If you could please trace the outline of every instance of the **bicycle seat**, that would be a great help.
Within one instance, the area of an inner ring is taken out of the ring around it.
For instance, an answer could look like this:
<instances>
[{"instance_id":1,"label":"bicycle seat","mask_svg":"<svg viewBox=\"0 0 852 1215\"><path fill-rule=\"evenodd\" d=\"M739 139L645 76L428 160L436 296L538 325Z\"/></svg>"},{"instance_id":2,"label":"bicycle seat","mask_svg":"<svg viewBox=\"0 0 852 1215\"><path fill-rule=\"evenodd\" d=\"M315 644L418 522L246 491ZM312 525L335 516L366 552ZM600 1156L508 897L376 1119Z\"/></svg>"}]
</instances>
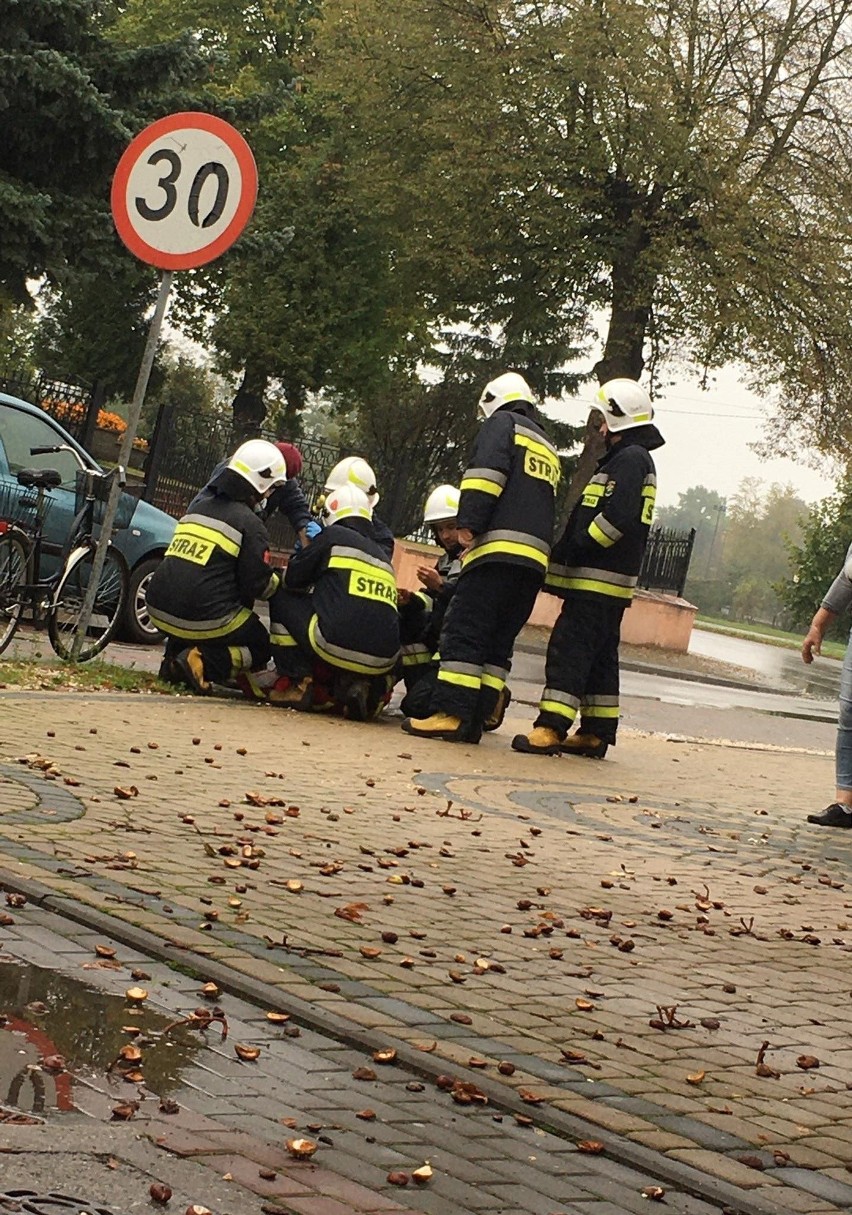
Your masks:
<instances>
[{"instance_id":1,"label":"bicycle seat","mask_svg":"<svg viewBox=\"0 0 852 1215\"><path fill-rule=\"evenodd\" d=\"M24 487L50 489L58 487L62 484L62 476L56 469L22 469L17 474L17 482Z\"/></svg>"}]
</instances>

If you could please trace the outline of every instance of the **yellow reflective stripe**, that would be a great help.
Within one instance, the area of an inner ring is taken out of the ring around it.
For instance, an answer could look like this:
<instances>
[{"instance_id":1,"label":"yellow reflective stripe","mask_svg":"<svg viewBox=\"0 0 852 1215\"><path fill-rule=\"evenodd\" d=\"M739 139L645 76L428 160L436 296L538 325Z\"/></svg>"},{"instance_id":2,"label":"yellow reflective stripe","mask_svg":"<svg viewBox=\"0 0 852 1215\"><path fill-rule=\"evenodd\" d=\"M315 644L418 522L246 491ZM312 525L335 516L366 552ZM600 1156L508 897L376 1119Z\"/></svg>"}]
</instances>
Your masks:
<instances>
[{"instance_id":1,"label":"yellow reflective stripe","mask_svg":"<svg viewBox=\"0 0 852 1215\"><path fill-rule=\"evenodd\" d=\"M167 634L193 640L210 640L227 635L246 622L252 614L249 608L241 608L229 622L215 629L203 630L180 627L171 622L167 623L157 618L154 611L149 608L149 614L150 618L157 628Z\"/></svg>"},{"instance_id":2,"label":"yellow reflective stripe","mask_svg":"<svg viewBox=\"0 0 852 1215\"><path fill-rule=\"evenodd\" d=\"M567 577L560 575L549 575L546 580L546 586L555 586L561 589L584 590L619 598L629 599L633 597L635 587L623 587L591 579Z\"/></svg>"},{"instance_id":3,"label":"yellow reflective stripe","mask_svg":"<svg viewBox=\"0 0 852 1215\"><path fill-rule=\"evenodd\" d=\"M536 440L526 435L516 433L514 437L514 443L529 449L535 453L554 462L558 463L558 456L554 449L544 442Z\"/></svg>"},{"instance_id":4,"label":"yellow reflective stripe","mask_svg":"<svg viewBox=\"0 0 852 1215\"><path fill-rule=\"evenodd\" d=\"M329 559L328 568L348 569L378 579L389 580L393 578L393 570L388 566L373 564L353 558L336 555Z\"/></svg>"},{"instance_id":5,"label":"yellow reflective stripe","mask_svg":"<svg viewBox=\"0 0 852 1215\"><path fill-rule=\"evenodd\" d=\"M221 532L215 529L206 527L197 523L178 523L173 538L184 537L192 537L216 545L234 557L238 557L240 552L240 545L227 537Z\"/></svg>"},{"instance_id":6,"label":"yellow reflective stripe","mask_svg":"<svg viewBox=\"0 0 852 1215\"><path fill-rule=\"evenodd\" d=\"M318 636L319 622L316 613L310 621L308 632L310 643L316 653L332 666L368 676L374 676L384 674L391 670L396 661L396 656L388 661L388 665L382 669L376 666L368 666L355 661L343 658L324 649L321 640Z\"/></svg>"},{"instance_id":7,"label":"yellow reflective stripe","mask_svg":"<svg viewBox=\"0 0 852 1215\"><path fill-rule=\"evenodd\" d=\"M429 651L425 649L419 653L403 654L402 661L402 666L411 666L431 663L432 657Z\"/></svg>"},{"instance_id":8,"label":"yellow reflective stripe","mask_svg":"<svg viewBox=\"0 0 852 1215\"><path fill-rule=\"evenodd\" d=\"M478 690L483 682L481 677L462 674L455 672L439 669L438 676L439 680L459 686Z\"/></svg>"},{"instance_id":9,"label":"yellow reflective stripe","mask_svg":"<svg viewBox=\"0 0 852 1215\"><path fill-rule=\"evenodd\" d=\"M641 497L652 498L656 498L656 486L648 485L642 488L641 493Z\"/></svg>"},{"instance_id":10,"label":"yellow reflective stripe","mask_svg":"<svg viewBox=\"0 0 852 1215\"><path fill-rule=\"evenodd\" d=\"M492 688L498 690L502 690L506 683L505 679L484 672L481 679L482 686Z\"/></svg>"},{"instance_id":11,"label":"yellow reflective stripe","mask_svg":"<svg viewBox=\"0 0 852 1215\"><path fill-rule=\"evenodd\" d=\"M539 705L540 711L553 713L560 716L563 716L572 721L576 718L577 713L577 709L559 702L548 700L540 700Z\"/></svg>"},{"instance_id":12,"label":"yellow reflective stripe","mask_svg":"<svg viewBox=\"0 0 852 1215\"><path fill-rule=\"evenodd\" d=\"M584 496L599 497L605 493L605 485L598 483L590 483L585 487L583 492Z\"/></svg>"},{"instance_id":13,"label":"yellow reflective stripe","mask_svg":"<svg viewBox=\"0 0 852 1215\"><path fill-rule=\"evenodd\" d=\"M610 547L616 542L604 532L594 520L588 528L588 533L590 537L603 547Z\"/></svg>"},{"instance_id":14,"label":"yellow reflective stripe","mask_svg":"<svg viewBox=\"0 0 852 1215\"><path fill-rule=\"evenodd\" d=\"M463 567L485 555L498 554L523 557L546 569L548 564L548 558L546 554L530 546L510 541L494 541L470 550L462 559Z\"/></svg>"},{"instance_id":15,"label":"yellow reflective stripe","mask_svg":"<svg viewBox=\"0 0 852 1215\"><path fill-rule=\"evenodd\" d=\"M618 706L607 706L585 705L581 705L581 713L583 717L618 718L620 711Z\"/></svg>"},{"instance_id":16,"label":"yellow reflective stripe","mask_svg":"<svg viewBox=\"0 0 852 1215\"><path fill-rule=\"evenodd\" d=\"M196 524L178 524L175 535L188 534L209 542L219 547L232 556L238 557L240 552L240 545L216 530Z\"/></svg>"},{"instance_id":17,"label":"yellow reflective stripe","mask_svg":"<svg viewBox=\"0 0 852 1215\"><path fill-rule=\"evenodd\" d=\"M489 494L498 497L502 494L503 488L495 483L481 478L465 478L461 480L460 488L461 492L469 490L475 490Z\"/></svg>"},{"instance_id":18,"label":"yellow reflective stripe","mask_svg":"<svg viewBox=\"0 0 852 1215\"><path fill-rule=\"evenodd\" d=\"M295 647L299 643L289 634L282 634L270 633L270 645L282 647L291 646Z\"/></svg>"}]
</instances>

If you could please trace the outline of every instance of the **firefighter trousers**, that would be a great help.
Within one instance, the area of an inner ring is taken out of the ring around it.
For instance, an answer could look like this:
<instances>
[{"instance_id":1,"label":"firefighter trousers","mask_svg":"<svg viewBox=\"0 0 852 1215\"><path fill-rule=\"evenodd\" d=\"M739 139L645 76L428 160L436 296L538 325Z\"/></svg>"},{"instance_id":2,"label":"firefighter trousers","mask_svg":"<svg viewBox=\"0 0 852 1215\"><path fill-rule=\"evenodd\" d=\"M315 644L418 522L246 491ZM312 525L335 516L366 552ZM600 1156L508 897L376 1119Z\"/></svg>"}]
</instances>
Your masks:
<instances>
[{"instance_id":1,"label":"firefighter trousers","mask_svg":"<svg viewBox=\"0 0 852 1215\"><path fill-rule=\"evenodd\" d=\"M594 735L610 744L615 742L619 713L619 667L618 652L621 622L627 601L592 592L565 595L561 611L549 639L546 659L545 686L539 706L539 714L534 724L553 729L564 739L579 712L581 733Z\"/></svg>"},{"instance_id":2,"label":"firefighter trousers","mask_svg":"<svg viewBox=\"0 0 852 1215\"><path fill-rule=\"evenodd\" d=\"M164 664L167 668L177 654L189 648L197 647L201 654L206 678L214 683L225 684L241 672L263 670L267 665L271 655L270 639L268 631L262 622L253 612L248 619L231 632L212 640L194 640L183 637L169 636L165 644Z\"/></svg>"},{"instance_id":3,"label":"firefighter trousers","mask_svg":"<svg viewBox=\"0 0 852 1215\"><path fill-rule=\"evenodd\" d=\"M508 676L515 639L530 615L543 579L543 572L507 562L490 562L462 573L445 617L440 638L440 664L429 708L430 713L444 713L480 727L494 712Z\"/></svg>"}]
</instances>

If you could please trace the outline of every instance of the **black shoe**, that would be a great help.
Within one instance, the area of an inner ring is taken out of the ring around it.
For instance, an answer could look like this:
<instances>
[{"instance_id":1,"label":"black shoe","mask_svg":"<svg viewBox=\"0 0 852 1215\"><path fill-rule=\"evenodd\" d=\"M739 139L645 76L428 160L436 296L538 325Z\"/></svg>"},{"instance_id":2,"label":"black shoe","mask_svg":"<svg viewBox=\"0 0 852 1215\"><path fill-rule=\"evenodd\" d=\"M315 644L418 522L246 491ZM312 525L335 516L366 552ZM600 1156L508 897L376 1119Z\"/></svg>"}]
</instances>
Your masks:
<instances>
[{"instance_id":1,"label":"black shoe","mask_svg":"<svg viewBox=\"0 0 852 1215\"><path fill-rule=\"evenodd\" d=\"M206 675L202 654L198 647L193 647L179 653L175 658L175 663L188 686L199 695L210 695L212 691L212 686Z\"/></svg>"},{"instance_id":2,"label":"black shoe","mask_svg":"<svg viewBox=\"0 0 852 1215\"><path fill-rule=\"evenodd\" d=\"M178 666L173 656L169 655L163 657L158 673L157 678L162 682L175 686L188 686L183 673Z\"/></svg>"},{"instance_id":3,"label":"black shoe","mask_svg":"<svg viewBox=\"0 0 852 1215\"><path fill-rule=\"evenodd\" d=\"M368 705L370 688L366 679L357 679L351 681L345 691L344 706L344 713L347 719L352 721L363 722L368 721L369 711Z\"/></svg>"},{"instance_id":4,"label":"black shoe","mask_svg":"<svg viewBox=\"0 0 852 1215\"><path fill-rule=\"evenodd\" d=\"M838 803L833 803L817 814L809 814L806 819L810 823L827 827L852 828L852 807L845 807Z\"/></svg>"}]
</instances>

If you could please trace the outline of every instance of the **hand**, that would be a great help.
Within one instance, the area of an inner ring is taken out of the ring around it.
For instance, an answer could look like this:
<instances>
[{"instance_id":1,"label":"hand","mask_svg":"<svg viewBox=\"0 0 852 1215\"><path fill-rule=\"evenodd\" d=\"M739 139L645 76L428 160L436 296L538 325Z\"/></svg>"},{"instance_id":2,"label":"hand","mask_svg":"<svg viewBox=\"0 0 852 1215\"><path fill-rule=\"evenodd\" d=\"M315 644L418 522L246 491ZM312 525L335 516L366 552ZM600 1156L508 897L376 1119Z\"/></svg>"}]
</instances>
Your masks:
<instances>
[{"instance_id":1,"label":"hand","mask_svg":"<svg viewBox=\"0 0 852 1215\"><path fill-rule=\"evenodd\" d=\"M423 566L418 568L417 573L418 578L428 590L435 592L439 591L443 584L443 579L434 567Z\"/></svg>"},{"instance_id":2,"label":"hand","mask_svg":"<svg viewBox=\"0 0 852 1215\"><path fill-rule=\"evenodd\" d=\"M406 589L398 589L397 594L397 600L399 604L404 605L410 602L413 592Z\"/></svg>"},{"instance_id":3,"label":"hand","mask_svg":"<svg viewBox=\"0 0 852 1215\"><path fill-rule=\"evenodd\" d=\"M304 529L307 541L312 539L319 535L322 531L322 525L318 522L314 520L310 520L306 525Z\"/></svg>"},{"instance_id":4,"label":"hand","mask_svg":"<svg viewBox=\"0 0 852 1215\"><path fill-rule=\"evenodd\" d=\"M458 528L457 535L458 543L465 549L470 547L474 539L474 534L469 528Z\"/></svg>"},{"instance_id":5,"label":"hand","mask_svg":"<svg viewBox=\"0 0 852 1215\"><path fill-rule=\"evenodd\" d=\"M801 649L802 657L805 664L811 664L815 655L818 656L821 654L821 646L823 638L823 632L816 626L812 623L803 641Z\"/></svg>"}]
</instances>

